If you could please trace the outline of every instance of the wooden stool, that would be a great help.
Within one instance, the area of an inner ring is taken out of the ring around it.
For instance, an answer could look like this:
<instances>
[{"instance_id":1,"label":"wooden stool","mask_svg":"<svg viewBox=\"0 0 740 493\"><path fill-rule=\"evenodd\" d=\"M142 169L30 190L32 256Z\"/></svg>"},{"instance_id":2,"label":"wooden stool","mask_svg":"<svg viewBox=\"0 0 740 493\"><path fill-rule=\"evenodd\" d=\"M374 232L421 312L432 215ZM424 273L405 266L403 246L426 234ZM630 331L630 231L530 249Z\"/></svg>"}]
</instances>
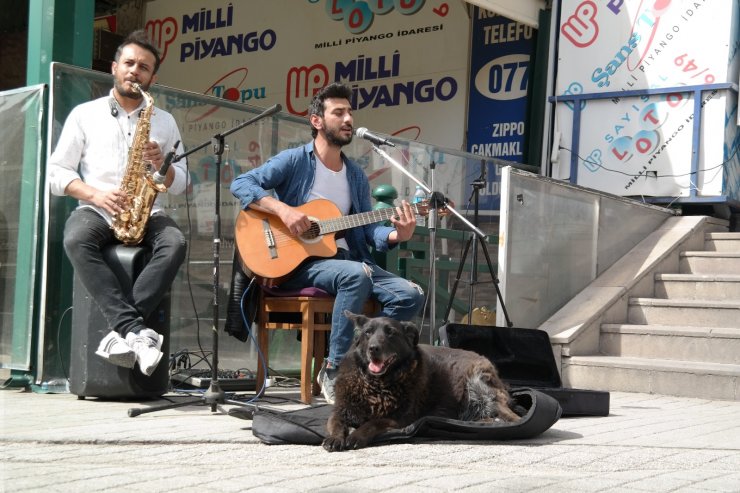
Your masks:
<instances>
[{"instance_id":1,"label":"wooden stool","mask_svg":"<svg viewBox=\"0 0 740 493\"><path fill-rule=\"evenodd\" d=\"M281 329L286 330L296 329L301 331L301 342L300 387L301 401L307 404L311 403L312 397L319 394L320 388L317 381L318 369L323 365L326 348L326 333L331 330L331 319L335 298L321 289L311 287L296 291L282 291L277 288L271 288L262 286L260 296L260 311L258 337L258 346L265 360L265 365L257 364L257 391L260 391L265 378L264 367L269 367L269 331ZM371 315L377 305L372 299L367 301L364 312ZM276 320L272 314L280 314L285 321ZM290 314L294 315L294 320L290 320ZM316 371L312 373L312 362Z\"/></svg>"}]
</instances>

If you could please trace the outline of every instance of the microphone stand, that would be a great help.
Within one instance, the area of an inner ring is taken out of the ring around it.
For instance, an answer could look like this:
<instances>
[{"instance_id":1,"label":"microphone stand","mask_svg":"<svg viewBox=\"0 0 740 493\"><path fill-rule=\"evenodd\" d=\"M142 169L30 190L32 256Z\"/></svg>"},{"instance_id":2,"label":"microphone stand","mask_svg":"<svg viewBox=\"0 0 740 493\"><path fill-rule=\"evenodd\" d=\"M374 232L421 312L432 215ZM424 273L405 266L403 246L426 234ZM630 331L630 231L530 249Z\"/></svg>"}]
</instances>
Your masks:
<instances>
[{"instance_id":1,"label":"microphone stand","mask_svg":"<svg viewBox=\"0 0 740 493\"><path fill-rule=\"evenodd\" d=\"M438 208L445 205L444 197L440 194L432 192L430 195L429 212L429 223L428 227L429 231L429 257L430 280L429 284L430 308L430 331L429 340L430 346L434 344L435 337L436 317L436 236L438 213ZM436 164L433 159L430 164L430 190L434 191L435 185L435 176Z\"/></svg>"},{"instance_id":2,"label":"microphone stand","mask_svg":"<svg viewBox=\"0 0 740 493\"><path fill-rule=\"evenodd\" d=\"M432 188L428 187L423 181L417 178L398 162L391 157L388 153L373 144L373 150L418 185L430 195L430 211L429 215L430 231L430 257L429 261L430 277L429 289L430 305L430 344L434 344L435 339L436 309L436 229L437 209L444 206L447 210L463 222L476 235L484 241L487 235L476 226L469 221L452 206L448 204L444 196L439 192L433 192L435 163L431 163L430 167L432 171L430 180Z\"/></svg>"},{"instance_id":3,"label":"microphone stand","mask_svg":"<svg viewBox=\"0 0 740 493\"><path fill-rule=\"evenodd\" d=\"M225 148L224 138L233 133L266 117L279 112L282 108L280 104L276 104L258 115L244 122L224 133L215 135L208 141L180 155L174 157L172 162L176 162L183 158L212 144L216 165L216 189L215 193L213 243L212 323L213 359L211 367L211 379L209 387L202 397L191 400L143 409L144 408L131 408L127 411L130 418L141 414L187 406L196 403L207 404L211 405L211 412L215 412L218 404L247 405L241 401L227 400L225 394L218 381L218 337L219 303L218 297L220 258L221 232L220 207L221 203L220 192L221 184L220 179L221 175L220 170L223 152Z\"/></svg>"}]
</instances>

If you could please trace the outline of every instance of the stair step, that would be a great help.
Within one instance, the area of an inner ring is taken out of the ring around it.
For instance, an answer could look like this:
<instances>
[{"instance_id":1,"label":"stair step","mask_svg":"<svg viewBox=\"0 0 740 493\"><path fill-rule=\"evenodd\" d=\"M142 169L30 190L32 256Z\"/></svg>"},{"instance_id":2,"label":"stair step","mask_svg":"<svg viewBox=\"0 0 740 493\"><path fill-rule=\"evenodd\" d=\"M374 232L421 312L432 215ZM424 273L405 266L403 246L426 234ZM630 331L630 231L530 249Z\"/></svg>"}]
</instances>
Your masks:
<instances>
[{"instance_id":1,"label":"stair step","mask_svg":"<svg viewBox=\"0 0 740 493\"><path fill-rule=\"evenodd\" d=\"M630 298L628 306L627 322L631 324L646 325L673 325L740 328L740 302L731 301L696 300L686 299Z\"/></svg>"},{"instance_id":2,"label":"stair step","mask_svg":"<svg viewBox=\"0 0 740 493\"><path fill-rule=\"evenodd\" d=\"M565 387L596 390L638 392L721 400L740 400L740 365L672 360L610 356L571 356L563 359L562 377Z\"/></svg>"},{"instance_id":3,"label":"stair step","mask_svg":"<svg viewBox=\"0 0 740 493\"><path fill-rule=\"evenodd\" d=\"M655 274L655 296L662 298L685 299L730 300L740 300L740 275L712 274Z\"/></svg>"},{"instance_id":4,"label":"stair step","mask_svg":"<svg viewBox=\"0 0 740 493\"><path fill-rule=\"evenodd\" d=\"M685 251L679 253L679 273L655 274L655 298L631 298L628 303L627 324L602 324L599 336L599 355L563 357L561 374L564 386L574 388L651 393L721 400L740 400L740 232L711 232L704 235L703 251Z\"/></svg>"},{"instance_id":5,"label":"stair step","mask_svg":"<svg viewBox=\"0 0 740 493\"><path fill-rule=\"evenodd\" d=\"M736 232L716 232L705 234L705 239L704 248L706 251L725 252L740 252L740 233Z\"/></svg>"},{"instance_id":6,"label":"stair step","mask_svg":"<svg viewBox=\"0 0 740 493\"><path fill-rule=\"evenodd\" d=\"M708 274L725 274L740 275L740 252L695 251L687 251L679 253L679 273Z\"/></svg>"},{"instance_id":7,"label":"stair step","mask_svg":"<svg viewBox=\"0 0 740 493\"><path fill-rule=\"evenodd\" d=\"M715 363L736 364L740 365L740 328L721 328L681 326L614 324L603 324L601 327L600 350L603 355L630 357L677 359L685 361L710 361Z\"/></svg>"}]
</instances>

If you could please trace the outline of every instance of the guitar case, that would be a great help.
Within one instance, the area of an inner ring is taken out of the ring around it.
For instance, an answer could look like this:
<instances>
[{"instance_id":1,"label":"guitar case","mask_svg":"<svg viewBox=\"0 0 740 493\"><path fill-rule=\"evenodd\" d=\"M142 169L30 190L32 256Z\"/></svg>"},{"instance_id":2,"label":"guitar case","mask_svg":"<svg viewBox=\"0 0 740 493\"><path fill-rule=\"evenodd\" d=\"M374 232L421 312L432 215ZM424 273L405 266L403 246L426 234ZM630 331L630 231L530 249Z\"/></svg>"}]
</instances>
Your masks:
<instances>
[{"instance_id":1,"label":"guitar case","mask_svg":"<svg viewBox=\"0 0 740 493\"><path fill-rule=\"evenodd\" d=\"M562 409L556 400L544 393L530 389L520 389L512 393L513 408L522 410L522 418L516 423L501 422L487 423L465 421L431 416L423 417L403 429L391 430L377 437L371 444L376 445L395 442L408 442L417 439L426 440L451 440L480 441L517 440L533 438L545 432L560 418ZM252 428L253 435L266 444L273 445L298 444L305 445L320 445L327 436L326 427L327 421L333 409L331 405L325 404L292 411L282 412L272 410L258 409L253 413L242 408L233 409L229 412L231 416L244 419L253 419Z\"/></svg>"},{"instance_id":2,"label":"guitar case","mask_svg":"<svg viewBox=\"0 0 740 493\"><path fill-rule=\"evenodd\" d=\"M476 352L486 357L496 365L500 377L514 390L518 388L532 388L551 396L558 401L563 411L563 416L605 416L609 415L610 397L609 392L603 391L563 388L550 341L547 332L536 329L468 325L449 323L439 329L440 344L448 347L464 349Z\"/></svg>"}]
</instances>

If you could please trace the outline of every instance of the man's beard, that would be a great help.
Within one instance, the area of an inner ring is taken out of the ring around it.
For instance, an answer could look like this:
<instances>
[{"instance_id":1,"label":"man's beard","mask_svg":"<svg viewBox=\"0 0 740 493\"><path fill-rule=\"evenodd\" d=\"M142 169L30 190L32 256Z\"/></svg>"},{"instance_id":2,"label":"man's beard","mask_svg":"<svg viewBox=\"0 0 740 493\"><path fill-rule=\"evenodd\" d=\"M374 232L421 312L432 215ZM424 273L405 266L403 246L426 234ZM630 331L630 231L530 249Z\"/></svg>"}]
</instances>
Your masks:
<instances>
[{"instance_id":1,"label":"man's beard","mask_svg":"<svg viewBox=\"0 0 740 493\"><path fill-rule=\"evenodd\" d=\"M343 137L336 131L327 128L325 131L326 140L331 144L341 147L350 143L351 143L353 137L352 133L347 137Z\"/></svg>"},{"instance_id":2,"label":"man's beard","mask_svg":"<svg viewBox=\"0 0 740 493\"><path fill-rule=\"evenodd\" d=\"M132 99L140 99L144 96L139 92L135 92L132 87L132 90L127 90L124 85L125 82L123 83L116 80L114 84L116 90L121 96L126 97ZM147 91L149 86L139 83L142 91Z\"/></svg>"}]
</instances>

